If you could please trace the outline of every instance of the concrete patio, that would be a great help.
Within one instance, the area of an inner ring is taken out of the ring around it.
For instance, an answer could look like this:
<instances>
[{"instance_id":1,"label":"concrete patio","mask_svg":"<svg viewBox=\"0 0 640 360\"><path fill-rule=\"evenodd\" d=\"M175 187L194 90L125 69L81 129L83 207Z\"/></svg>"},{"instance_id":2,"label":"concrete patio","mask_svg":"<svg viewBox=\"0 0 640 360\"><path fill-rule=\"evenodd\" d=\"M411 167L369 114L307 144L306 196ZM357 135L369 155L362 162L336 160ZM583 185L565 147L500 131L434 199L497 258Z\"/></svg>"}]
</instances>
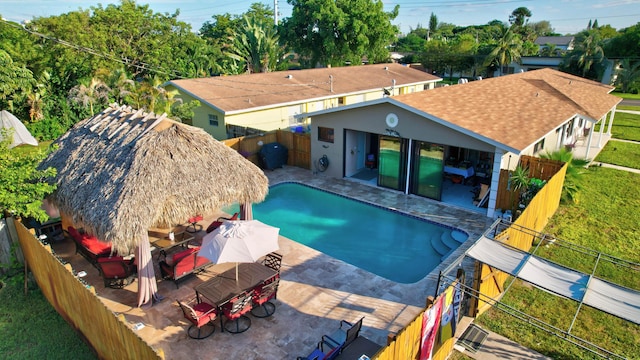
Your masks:
<instances>
[{"instance_id":1,"label":"concrete patio","mask_svg":"<svg viewBox=\"0 0 640 360\"><path fill-rule=\"evenodd\" d=\"M158 289L164 300L149 307L137 308L137 280L123 289L105 288L97 271L85 259L74 253L74 246L70 240L52 244L56 253L71 263L76 271L87 271L85 281L94 286L99 297L115 313L122 314L129 324L144 323L144 328L135 331L151 346L163 351L166 359L223 358L270 359L291 359L306 355L314 348L321 337L337 328L340 320L355 321L364 316L364 324L360 334L381 345L385 345L388 334L397 332L409 323L424 307L426 297L434 295L439 272L472 245L493 220L481 214L427 199L375 187L355 181L331 178L295 167L287 167L266 172L271 185L287 181L295 181L394 209L464 230L470 235L467 241L424 279L412 284L399 284L360 269L281 236L279 241L280 251L283 255L282 276L276 304L276 313L268 319L252 318L252 327L244 333L235 335L218 330L210 337L201 341L190 339L186 333L188 324L175 300L188 301L195 297L194 287L213 275L229 268L233 264L222 264L209 267L206 272L187 278L179 284L179 288L171 281L158 281ZM207 214L201 224L206 225L224 213ZM471 263L464 266L470 277ZM201 231L195 235L200 238L205 234Z\"/></svg>"}]
</instances>

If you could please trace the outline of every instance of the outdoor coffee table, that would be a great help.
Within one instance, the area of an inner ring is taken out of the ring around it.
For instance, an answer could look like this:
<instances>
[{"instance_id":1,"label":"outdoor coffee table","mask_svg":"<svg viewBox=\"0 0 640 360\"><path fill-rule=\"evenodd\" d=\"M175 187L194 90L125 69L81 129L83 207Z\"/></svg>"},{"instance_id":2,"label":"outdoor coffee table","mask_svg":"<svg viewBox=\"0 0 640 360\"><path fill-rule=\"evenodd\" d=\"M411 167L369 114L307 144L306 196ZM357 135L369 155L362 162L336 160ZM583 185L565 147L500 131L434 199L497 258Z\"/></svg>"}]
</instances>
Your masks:
<instances>
[{"instance_id":1,"label":"outdoor coffee table","mask_svg":"<svg viewBox=\"0 0 640 360\"><path fill-rule=\"evenodd\" d=\"M209 303L215 306L220 307L237 295L252 289L266 280L278 274L276 271L259 263L254 262L252 263L238 263L238 278L236 281L236 270L235 266L224 272L217 275L195 287L196 295L199 302L201 294Z\"/></svg>"}]
</instances>

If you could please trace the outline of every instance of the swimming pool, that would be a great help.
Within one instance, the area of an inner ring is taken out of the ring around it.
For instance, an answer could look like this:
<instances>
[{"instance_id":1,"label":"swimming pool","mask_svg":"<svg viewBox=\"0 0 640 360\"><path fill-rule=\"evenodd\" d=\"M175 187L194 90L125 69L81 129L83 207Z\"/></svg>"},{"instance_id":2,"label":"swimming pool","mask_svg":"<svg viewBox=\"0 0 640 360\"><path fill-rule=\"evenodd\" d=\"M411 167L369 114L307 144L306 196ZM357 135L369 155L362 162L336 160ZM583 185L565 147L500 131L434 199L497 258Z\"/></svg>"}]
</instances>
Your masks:
<instances>
[{"instance_id":1,"label":"swimming pool","mask_svg":"<svg viewBox=\"0 0 640 360\"><path fill-rule=\"evenodd\" d=\"M280 228L281 235L331 256L398 283L413 283L422 279L441 263L442 259L459 246L468 238L468 234L456 229L388 209L376 206L297 183L286 183L272 186L264 202L253 205L253 215L255 219ZM236 205L225 210L231 213L238 211Z\"/></svg>"}]
</instances>

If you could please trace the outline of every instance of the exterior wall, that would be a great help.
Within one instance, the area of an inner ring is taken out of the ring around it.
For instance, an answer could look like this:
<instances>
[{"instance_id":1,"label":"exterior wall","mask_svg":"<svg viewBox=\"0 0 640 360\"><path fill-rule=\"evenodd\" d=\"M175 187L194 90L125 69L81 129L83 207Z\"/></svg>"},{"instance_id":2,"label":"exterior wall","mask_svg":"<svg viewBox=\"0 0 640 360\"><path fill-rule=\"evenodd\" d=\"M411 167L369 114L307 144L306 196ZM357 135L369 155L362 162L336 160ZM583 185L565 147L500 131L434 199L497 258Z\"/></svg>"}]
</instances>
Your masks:
<instances>
[{"instance_id":1,"label":"exterior wall","mask_svg":"<svg viewBox=\"0 0 640 360\"><path fill-rule=\"evenodd\" d=\"M307 126L308 122L298 123L292 116L302 113L313 112L325 109L383 98L385 95L382 89L347 95L341 94L331 98L312 100L295 104L283 104L267 109L238 111L231 114L226 114L217 110L205 102L186 94L180 93L179 98L186 102L194 100L199 100L202 105L194 110L195 114L191 125L201 128L218 140L227 139L226 125L230 124L268 131L278 130L300 125ZM436 85L432 82L392 88L392 95L404 94L423 91L426 86L429 90ZM209 114L217 115L219 124L216 128L209 124ZM171 85L167 85L167 89L176 89ZM386 89L391 89L392 84Z\"/></svg>"},{"instance_id":2,"label":"exterior wall","mask_svg":"<svg viewBox=\"0 0 640 360\"><path fill-rule=\"evenodd\" d=\"M333 113L314 116L311 120L311 155L313 163L323 155L327 155L330 160L330 165L325 174L339 178L343 177L344 158L343 153L346 145L353 146L345 143L345 129L384 135L389 127L386 123L386 115L393 112L398 116L398 124L393 130L397 131L401 137L410 139L466 148L493 153L496 148L486 143L428 120L418 115L388 104L379 104L370 106ZM334 143L329 143L318 140L318 126L334 129Z\"/></svg>"}]
</instances>

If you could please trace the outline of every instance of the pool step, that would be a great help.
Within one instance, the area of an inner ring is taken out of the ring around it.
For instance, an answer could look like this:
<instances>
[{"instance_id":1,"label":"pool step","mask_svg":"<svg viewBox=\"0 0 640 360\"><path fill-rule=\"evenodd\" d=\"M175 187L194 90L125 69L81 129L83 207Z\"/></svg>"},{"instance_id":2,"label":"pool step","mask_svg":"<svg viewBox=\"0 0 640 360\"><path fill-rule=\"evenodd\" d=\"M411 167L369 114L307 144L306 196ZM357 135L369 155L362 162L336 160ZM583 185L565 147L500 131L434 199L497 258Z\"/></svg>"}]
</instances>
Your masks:
<instances>
[{"instance_id":1,"label":"pool step","mask_svg":"<svg viewBox=\"0 0 640 360\"><path fill-rule=\"evenodd\" d=\"M455 239L450 232L446 231L442 234L441 239L442 243L446 245L449 249L457 249L461 244L461 243L455 240Z\"/></svg>"},{"instance_id":2,"label":"pool step","mask_svg":"<svg viewBox=\"0 0 640 360\"><path fill-rule=\"evenodd\" d=\"M455 230L454 229L451 233L451 237L461 244L465 242L469 237L469 235L461 231Z\"/></svg>"},{"instance_id":3,"label":"pool step","mask_svg":"<svg viewBox=\"0 0 640 360\"><path fill-rule=\"evenodd\" d=\"M444 233L443 233L439 236L435 235L431 237L431 244L432 246L438 254L442 256L447 254L451 251L451 247L446 244L442 239L444 236L448 236L448 234Z\"/></svg>"}]
</instances>

